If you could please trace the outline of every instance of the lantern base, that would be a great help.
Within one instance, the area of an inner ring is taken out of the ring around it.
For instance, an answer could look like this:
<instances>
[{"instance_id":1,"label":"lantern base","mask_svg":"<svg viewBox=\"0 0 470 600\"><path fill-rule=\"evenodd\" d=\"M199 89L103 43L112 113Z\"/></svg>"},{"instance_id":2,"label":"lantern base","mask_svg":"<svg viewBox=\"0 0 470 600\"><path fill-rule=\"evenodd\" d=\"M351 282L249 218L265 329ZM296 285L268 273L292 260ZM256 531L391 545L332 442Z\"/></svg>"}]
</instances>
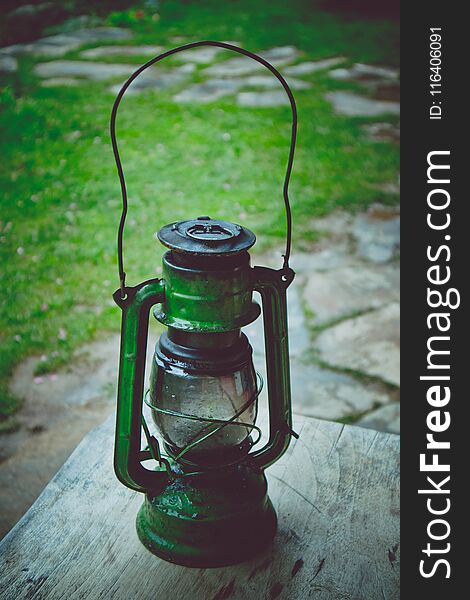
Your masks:
<instances>
[{"instance_id":1,"label":"lantern base","mask_svg":"<svg viewBox=\"0 0 470 600\"><path fill-rule=\"evenodd\" d=\"M244 561L262 550L270 543L276 532L277 520L275 511L267 494L267 484L264 472L255 472L242 465L234 469L227 469L207 474L190 476L169 481L164 489L154 494L148 494L137 516L137 530L140 540L149 551L161 558L170 562L191 567L204 568L225 566Z\"/></svg>"}]
</instances>

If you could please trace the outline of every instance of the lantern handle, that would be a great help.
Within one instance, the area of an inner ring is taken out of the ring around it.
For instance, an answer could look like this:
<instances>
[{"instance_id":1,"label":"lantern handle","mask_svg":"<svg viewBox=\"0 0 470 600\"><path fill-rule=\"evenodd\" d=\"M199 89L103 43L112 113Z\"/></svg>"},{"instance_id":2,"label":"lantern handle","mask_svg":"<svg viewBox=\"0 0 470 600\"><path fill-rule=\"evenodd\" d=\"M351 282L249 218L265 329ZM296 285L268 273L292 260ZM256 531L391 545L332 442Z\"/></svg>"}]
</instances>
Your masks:
<instances>
[{"instance_id":1,"label":"lantern handle","mask_svg":"<svg viewBox=\"0 0 470 600\"><path fill-rule=\"evenodd\" d=\"M129 77L120 90L113 105L110 122L110 131L112 146L121 188L123 206L119 225L117 242L118 250L118 266L121 292L121 296L125 298L125 280L126 276L123 259L123 235L128 205L127 192L123 169L116 137L116 118L118 109L123 96L126 91L132 83L144 70L170 55L186 50L202 46L214 46L233 51L251 58L269 69L282 85L289 99L292 112L292 123L290 147L283 187L283 193L286 215L286 245L283 257L283 269L288 269L291 249L292 225L291 212L288 191L294 156L297 131L297 110L295 100L287 82L277 69L266 60L258 55L234 45L223 42L213 41L199 41L180 46L167 51L153 58L141 66Z\"/></svg>"}]
</instances>

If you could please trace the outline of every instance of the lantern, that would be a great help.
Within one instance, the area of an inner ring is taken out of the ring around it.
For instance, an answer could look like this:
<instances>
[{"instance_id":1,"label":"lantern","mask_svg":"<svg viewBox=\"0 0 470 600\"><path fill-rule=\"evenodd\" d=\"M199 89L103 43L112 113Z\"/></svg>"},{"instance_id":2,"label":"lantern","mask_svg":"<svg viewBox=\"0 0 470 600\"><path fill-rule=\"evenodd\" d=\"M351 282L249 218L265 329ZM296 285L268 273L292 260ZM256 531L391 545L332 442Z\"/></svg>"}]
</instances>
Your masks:
<instances>
[{"instance_id":1,"label":"lantern","mask_svg":"<svg viewBox=\"0 0 470 600\"><path fill-rule=\"evenodd\" d=\"M295 274L289 267L291 228L288 187L294 152L296 129L296 108L291 92L282 76L264 59L235 46L219 42L198 42L173 49L153 59L138 69L123 86L115 102L111 119L111 135L123 196L123 209L118 236L118 254L121 285L113 296L122 311L122 324L115 448L115 469L118 479L127 487L147 494L137 517L137 530L141 541L151 552L169 561L193 567L223 566L240 561L265 548L276 532L276 515L268 495L264 470L285 453L292 434L287 325L286 291ZM126 286L123 259L123 232L127 209L127 192L115 134L116 114L122 96L134 79L146 68L170 54L201 45L212 45L233 50L257 60L276 76L288 94L293 112L292 138L284 187L284 199L287 216L287 240L283 267L279 270L251 266L248 250L255 244L255 234L238 224L203 216L166 225L158 232L159 241L168 249L163 258L163 278L146 281L134 287ZM261 449L253 448L262 434L256 423L257 401L262 384L254 369L251 345L241 328L255 320L262 310L253 300L253 291L259 292L262 300L265 340L269 413L269 439ZM144 395L144 380L149 314L153 306L155 318L167 327L156 345L150 377L150 388ZM161 440L152 435L143 415L143 401L148 405ZM152 470L142 464L152 459L157 462Z\"/></svg>"}]
</instances>

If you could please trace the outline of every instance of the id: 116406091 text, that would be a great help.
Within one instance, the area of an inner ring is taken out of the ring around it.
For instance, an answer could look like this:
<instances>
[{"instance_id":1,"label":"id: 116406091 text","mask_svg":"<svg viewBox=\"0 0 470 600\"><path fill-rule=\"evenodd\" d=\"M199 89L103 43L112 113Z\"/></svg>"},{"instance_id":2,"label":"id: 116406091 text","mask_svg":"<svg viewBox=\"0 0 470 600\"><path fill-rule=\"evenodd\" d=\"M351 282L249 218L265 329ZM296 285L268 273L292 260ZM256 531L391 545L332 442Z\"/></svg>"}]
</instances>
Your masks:
<instances>
[{"instance_id":1,"label":"id: 116406091 text","mask_svg":"<svg viewBox=\"0 0 470 600\"><path fill-rule=\"evenodd\" d=\"M442 117L442 76L441 72L442 68L442 31L440 27L431 27L429 35L429 63L430 75L429 73L430 86L431 104L429 108L429 118L432 120L440 120Z\"/></svg>"}]
</instances>

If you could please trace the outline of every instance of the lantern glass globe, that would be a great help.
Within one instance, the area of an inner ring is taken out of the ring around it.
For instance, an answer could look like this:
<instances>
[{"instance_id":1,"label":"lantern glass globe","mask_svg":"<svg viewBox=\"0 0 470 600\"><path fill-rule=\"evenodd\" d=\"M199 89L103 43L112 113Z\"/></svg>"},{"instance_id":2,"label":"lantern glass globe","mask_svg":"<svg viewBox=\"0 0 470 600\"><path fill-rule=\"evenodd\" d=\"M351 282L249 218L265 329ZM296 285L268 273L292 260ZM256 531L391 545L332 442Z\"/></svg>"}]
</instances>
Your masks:
<instances>
[{"instance_id":1,"label":"lantern glass globe","mask_svg":"<svg viewBox=\"0 0 470 600\"><path fill-rule=\"evenodd\" d=\"M214 458L222 458L223 454L231 453L246 442L256 418L256 399L250 403L257 394L256 375L251 360L234 372L218 375L212 375L192 373L176 366L160 366L155 361L152 369L150 393L152 406L163 410L152 410L153 419L171 454L175 457L190 444L192 448L184 455L194 463L202 464L214 462ZM223 421L231 421L221 428Z\"/></svg>"}]
</instances>

